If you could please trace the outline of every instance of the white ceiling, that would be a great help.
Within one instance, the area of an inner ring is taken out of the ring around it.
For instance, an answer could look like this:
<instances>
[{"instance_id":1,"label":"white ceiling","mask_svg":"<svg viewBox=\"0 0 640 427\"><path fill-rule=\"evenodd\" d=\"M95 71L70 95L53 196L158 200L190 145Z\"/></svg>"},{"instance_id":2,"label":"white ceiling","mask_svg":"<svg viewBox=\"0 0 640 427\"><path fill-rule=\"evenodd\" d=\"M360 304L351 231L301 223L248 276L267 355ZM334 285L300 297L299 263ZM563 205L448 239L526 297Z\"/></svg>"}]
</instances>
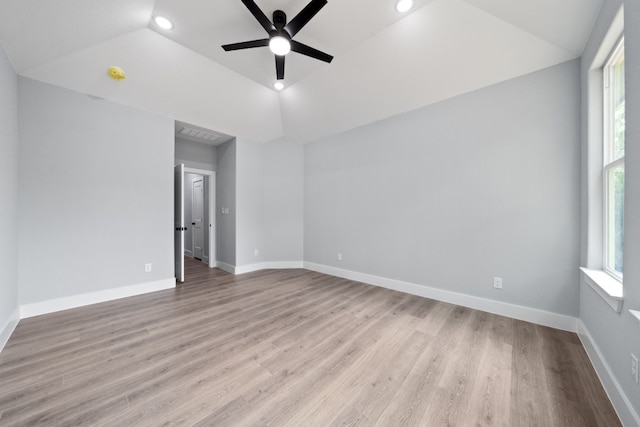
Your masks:
<instances>
[{"instance_id":1,"label":"white ceiling","mask_svg":"<svg viewBox=\"0 0 640 427\"><path fill-rule=\"evenodd\" d=\"M220 45L266 37L266 33L239 0L55 0L0 0L0 41L19 74L87 94L148 110L208 129L256 141L268 141L279 138L305 143L578 57L583 49L603 0L417 0L417 6L405 16L394 11L394 0L329 0L327 4L294 39L335 56L331 65L292 52L286 59L285 90L278 94L271 86L275 79L274 57L266 47L225 53ZM290 20L307 4L308 0L255 0L269 18L275 9L284 10ZM176 27L169 32L157 28L150 18L159 13L172 19ZM126 79L118 82L107 77L108 66L119 65L128 74Z\"/></svg>"}]
</instances>

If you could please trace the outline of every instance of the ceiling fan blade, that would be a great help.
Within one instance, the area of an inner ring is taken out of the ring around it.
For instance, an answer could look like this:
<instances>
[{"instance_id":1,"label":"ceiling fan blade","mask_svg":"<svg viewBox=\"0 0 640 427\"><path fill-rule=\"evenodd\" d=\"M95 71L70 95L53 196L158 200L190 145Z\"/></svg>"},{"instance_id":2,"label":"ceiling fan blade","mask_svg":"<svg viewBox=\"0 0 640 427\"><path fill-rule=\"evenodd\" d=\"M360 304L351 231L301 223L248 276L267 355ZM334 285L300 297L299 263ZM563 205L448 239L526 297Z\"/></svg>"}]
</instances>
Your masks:
<instances>
[{"instance_id":1,"label":"ceiling fan blade","mask_svg":"<svg viewBox=\"0 0 640 427\"><path fill-rule=\"evenodd\" d=\"M241 0L243 4L247 7L252 14L264 29L269 33L270 33L276 30L275 26L273 24L256 4L253 0Z\"/></svg>"},{"instance_id":2,"label":"ceiling fan blade","mask_svg":"<svg viewBox=\"0 0 640 427\"><path fill-rule=\"evenodd\" d=\"M259 47L264 47L269 45L269 39L260 39L258 40L249 41L223 45L222 48L226 51L230 51L244 49Z\"/></svg>"},{"instance_id":3,"label":"ceiling fan blade","mask_svg":"<svg viewBox=\"0 0 640 427\"><path fill-rule=\"evenodd\" d=\"M320 60L329 63L333 60L333 56L330 55L311 47L291 39L291 50L298 53Z\"/></svg>"},{"instance_id":4,"label":"ceiling fan blade","mask_svg":"<svg viewBox=\"0 0 640 427\"><path fill-rule=\"evenodd\" d=\"M285 56L275 55L276 69L277 80L283 80L284 78L284 74Z\"/></svg>"},{"instance_id":5,"label":"ceiling fan blade","mask_svg":"<svg viewBox=\"0 0 640 427\"><path fill-rule=\"evenodd\" d=\"M285 29L289 34L292 37L300 31L327 3L327 0L310 0L312 1L300 11L285 27Z\"/></svg>"}]
</instances>

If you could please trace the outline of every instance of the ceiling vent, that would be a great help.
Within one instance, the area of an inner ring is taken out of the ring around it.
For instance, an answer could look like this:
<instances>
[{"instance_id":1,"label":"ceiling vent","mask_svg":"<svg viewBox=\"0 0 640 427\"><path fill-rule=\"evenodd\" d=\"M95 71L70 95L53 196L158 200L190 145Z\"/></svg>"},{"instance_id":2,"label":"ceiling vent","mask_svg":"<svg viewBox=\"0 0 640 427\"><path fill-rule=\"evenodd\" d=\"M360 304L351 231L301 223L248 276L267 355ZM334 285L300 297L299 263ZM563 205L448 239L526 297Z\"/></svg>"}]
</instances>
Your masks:
<instances>
[{"instance_id":1,"label":"ceiling vent","mask_svg":"<svg viewBox=\"0 0 640 427\"><path fill-rule=\"evenodd\" d=\"M180 135L195 139L201 140L210 143L215 141L221 138L221 135L213 133L195 129L187 127L182 127L179 132Z\"/></svg>"}]
</instances>

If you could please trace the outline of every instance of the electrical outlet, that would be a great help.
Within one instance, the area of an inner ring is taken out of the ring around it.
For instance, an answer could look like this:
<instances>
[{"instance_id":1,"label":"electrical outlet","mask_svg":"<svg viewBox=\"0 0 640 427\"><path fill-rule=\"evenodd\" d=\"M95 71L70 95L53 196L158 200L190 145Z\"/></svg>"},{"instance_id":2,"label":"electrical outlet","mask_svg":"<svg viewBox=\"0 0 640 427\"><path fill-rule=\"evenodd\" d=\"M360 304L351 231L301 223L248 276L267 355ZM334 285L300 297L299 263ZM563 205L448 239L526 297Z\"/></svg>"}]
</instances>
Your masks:
<instances>
[{"instance_id":1,"label":"electrical outlet","mask_svg":"<svg viewBox=\"0 0 640 427\"><path fill-rule=\"evenodd\" d=\"M151 263L146 263L144 266L145 273L146 271L147 273L152 271L152 265Z\"/></svg>"},{"instance_id":2,"label":"electrical outlet","mask_svg":"<svg viewBox=\"0 0 640 427\"><path fill-rule=\"evenodd\" d=\"M636 384L640 383L639 382L639 364L638 359L632 352L631 357L631 373L632 377Z\"/></svg>"},{"instance_id":3,"label":"electrical outlet","mask_svg":"<svg viewBox=\"0 0 640 427\"><path fill-rule=\"evenodd\" d=\"M502 289L503 285L503 279L500 277L494 277L493 280L493 287L497 289Z\"/></svg>"},{"instance_id":4,"label":"electrical outlet","mask_svg":"<svg viewBox=\"0 0 640 427\"><path fill-rule=\"evenodd\" d=\"M337 259L338 261L342 261L342 253L338 253L337 255Z\"/></svg>"},{"instance_id":5,"label":"electrical outlet","mask_svg":"<svg viewBox=\"0 0 640 427\"><path fill-rule=\"evenodd\" d=\"M254 249L254 256L259 256L259 251L258 249Z\"/></svg>"}]
</instances>

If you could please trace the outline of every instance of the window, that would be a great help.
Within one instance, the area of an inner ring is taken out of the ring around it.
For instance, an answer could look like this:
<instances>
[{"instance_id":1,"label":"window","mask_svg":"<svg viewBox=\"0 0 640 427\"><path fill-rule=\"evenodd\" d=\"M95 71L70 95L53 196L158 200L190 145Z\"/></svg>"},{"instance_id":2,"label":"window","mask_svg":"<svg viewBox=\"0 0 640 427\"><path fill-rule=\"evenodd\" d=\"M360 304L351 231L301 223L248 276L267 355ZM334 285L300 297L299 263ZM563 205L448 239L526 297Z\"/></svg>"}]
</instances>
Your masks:
<instances>
[{"instance_id":1,"label":"window","mask_svg":"<svg viewBox=\"0 0 640 427\"><path fill-rule=\"evenodd\" d=\"M603 108L604 114L603 157L604 161L603 170L604 234L603 263L605 271L622 281L623 273L624 225L625 148L625 98L624 41L622 38L613 50L603 68L603 81L604 85Z\"/></svg>"},{"instance_id":2,"label":"window","mask_svg":"<svg viewBox=\"0 0 640 427\"><path fill-rule=\"evenodd\" d=\"M587 190L584 217L587 237L584 241L583 265L580 269L583 274L585 284L600 296L615 312L620 313L624 302L623 267L624 231L625 144L625 84L624 15L623 6L621 6L602 40L589 65L587 80L586 107L587 140L583 180Z\"/></svg>"}]
</instances>

